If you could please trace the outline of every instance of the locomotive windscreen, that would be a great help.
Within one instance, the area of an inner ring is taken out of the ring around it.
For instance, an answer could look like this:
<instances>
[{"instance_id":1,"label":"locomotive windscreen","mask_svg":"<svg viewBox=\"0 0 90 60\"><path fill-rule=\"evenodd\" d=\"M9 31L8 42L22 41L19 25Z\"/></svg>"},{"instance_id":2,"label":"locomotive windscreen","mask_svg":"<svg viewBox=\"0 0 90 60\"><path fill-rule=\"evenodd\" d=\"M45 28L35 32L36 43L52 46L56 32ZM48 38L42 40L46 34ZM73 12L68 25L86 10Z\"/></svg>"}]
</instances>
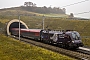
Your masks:
<instances>
[{"instance_id":1,"label":"locomotive windscreen","mask_svg":"<svg viewBox=\"0 0 90 60\"><path fill-rule=\"evenodd\" d=\"M72 32L72 35L73 39L78 40L80 40L80 34L77 32Z\"/></svg>"}]
</instances>

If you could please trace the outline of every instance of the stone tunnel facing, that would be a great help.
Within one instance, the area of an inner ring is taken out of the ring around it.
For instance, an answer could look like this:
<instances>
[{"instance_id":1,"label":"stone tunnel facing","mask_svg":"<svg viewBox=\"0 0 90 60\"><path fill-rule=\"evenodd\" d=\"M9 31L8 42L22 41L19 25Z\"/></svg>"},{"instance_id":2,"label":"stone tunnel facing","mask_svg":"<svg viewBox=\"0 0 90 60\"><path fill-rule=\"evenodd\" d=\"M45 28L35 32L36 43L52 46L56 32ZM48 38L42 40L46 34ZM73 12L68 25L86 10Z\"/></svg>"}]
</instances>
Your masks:
<instances>
[{"instance_id":1,"label":"stone tunnel facing","mask_svg":"<svg viewBox=\"0 0 90 60\"><path fill-rule=\"evenodd\" d=\"M10 35L11 33L11 29L14 28L19 28L19 20L15 19L13 20L11 20L7 25L7 35ZM27 25L23 22L21 20L20 22L20 28L28 29Z\"/></svg>"}]
</instances>

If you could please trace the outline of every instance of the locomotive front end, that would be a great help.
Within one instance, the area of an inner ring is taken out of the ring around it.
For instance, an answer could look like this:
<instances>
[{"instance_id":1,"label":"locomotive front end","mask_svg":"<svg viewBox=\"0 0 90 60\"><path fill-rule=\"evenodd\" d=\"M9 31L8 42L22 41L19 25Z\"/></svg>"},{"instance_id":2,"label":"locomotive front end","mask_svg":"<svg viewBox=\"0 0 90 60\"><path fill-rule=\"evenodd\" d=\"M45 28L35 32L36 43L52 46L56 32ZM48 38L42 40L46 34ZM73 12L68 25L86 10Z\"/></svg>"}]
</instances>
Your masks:
<instances>
[{"instance_id":1,"label":"locomotive front end","mask_svg":"<svg viewBox=\"0 0 90 60\"><path fill-rule=\"evenodd\" d=\"M71 37L72 42L71 46L74 47L79 48L77 47L82 47L83 45L81 38L79 33L75 31L72 31L70 35Z\"/></svg>"}]
</instances>

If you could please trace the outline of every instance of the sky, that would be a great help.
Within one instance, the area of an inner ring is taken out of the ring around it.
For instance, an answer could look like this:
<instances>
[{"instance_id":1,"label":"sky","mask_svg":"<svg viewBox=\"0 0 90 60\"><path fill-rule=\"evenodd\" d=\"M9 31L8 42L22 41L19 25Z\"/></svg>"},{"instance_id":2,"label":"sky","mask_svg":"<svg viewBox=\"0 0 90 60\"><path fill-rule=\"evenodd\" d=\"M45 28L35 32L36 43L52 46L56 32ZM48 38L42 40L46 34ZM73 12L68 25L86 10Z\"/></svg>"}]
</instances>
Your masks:
<instances>
[{"instance_id":1,"label":"sky","mask_svg":"<svg viewBox=\"0 0 90 60\"><path fill-rule=\"evenodd\" d=\"M24 5L24 2L32 2L36 4L37 6L41 7L45 6L50 7L51 5L52 8L55 7L66 8L66 14L70 14L71 13L76 14L73 16L77 17L88 18L90 18L90 7L89 8L90 4L90 0L6 0L8 1L4 0L0 0L0 9L13 7L22 6ZM89 12L89 13L79 14L77 13L82 13L83 12ZM80 3L77 2L82 2L80 1L86 1L84 2ZM79 4L75 4L73 3L77 3ZM74 5L71 5L69 4L74 4ZM69 5L71 6L66 6ZM64 6L65 6L66 7L64 7Z\"/></svg>"}]
</instances>

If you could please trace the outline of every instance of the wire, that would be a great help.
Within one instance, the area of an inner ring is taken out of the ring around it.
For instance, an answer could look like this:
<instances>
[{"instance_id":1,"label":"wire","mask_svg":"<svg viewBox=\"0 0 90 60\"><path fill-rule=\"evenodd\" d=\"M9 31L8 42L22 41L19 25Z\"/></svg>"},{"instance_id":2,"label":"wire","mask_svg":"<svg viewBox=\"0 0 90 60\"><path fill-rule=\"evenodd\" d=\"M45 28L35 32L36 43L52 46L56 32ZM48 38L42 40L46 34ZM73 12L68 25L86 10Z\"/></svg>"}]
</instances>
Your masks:
<instances>
[{"instance_id":1,"label":"wire","mask_svg":"<svg viewBox=\"0 0 90 60\"><path fill-rule=\"evenodd\" d=\"M76 15L88 13L90 13L90 11L86 12L84 12L73 14Z\"/></svg>"},{"instance_id":2,"label":"wire","mask_svg":"<svg viewBox=\"0 0 90 60\"><path fill-rule=\"evenodd\" d=\"M62 6L63 8L66 7L70 6L81 3L88 1L90 0L85 0L83 1L82 1L75 3L64 6ZM90 13L90 11L86 12L76 13L73 15L85 14L86 13Z\"/></svg>"},{"instance_id":3,"label":"wire","mask_svg":"<svg viewBox=\"0 0 90 60\"><path fill-rule=\"evenodd\" d=\"M64 6L61 7L66 7L77 4L88 1L90 0L84 0L86 1L82 1L75 3Z\"/></svg>"}]
</instances>

